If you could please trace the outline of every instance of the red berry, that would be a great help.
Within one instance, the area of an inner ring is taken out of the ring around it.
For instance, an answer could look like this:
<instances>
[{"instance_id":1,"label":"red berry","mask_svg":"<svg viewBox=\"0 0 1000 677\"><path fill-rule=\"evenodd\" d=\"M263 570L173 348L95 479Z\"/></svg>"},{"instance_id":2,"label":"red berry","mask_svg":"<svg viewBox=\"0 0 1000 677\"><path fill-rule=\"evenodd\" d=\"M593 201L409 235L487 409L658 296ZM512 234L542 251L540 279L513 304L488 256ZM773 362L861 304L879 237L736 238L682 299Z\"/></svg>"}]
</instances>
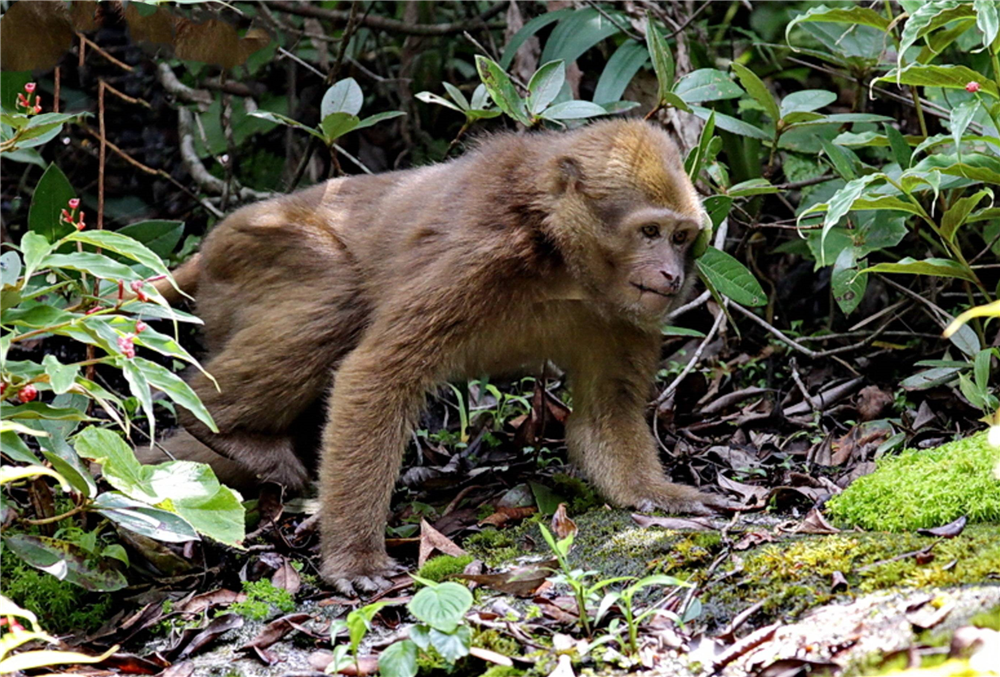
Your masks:
<instances>
[{"instance_id":1,"label":"red berry","mask_svg":"<svg viewBox=\"0 0 1000 677\"><path fill-rule=\"evenodd\" d=\"M126 358L130 359L134 358L136 353L132 334L127 334L118 338L117 342L119 349Z\"/></svg>"},{"instance_id":2,"label":"red berry","mask_svg":"<svg viewBox=\"0 0 1000 677\"><path fill-rule=\"evenodd\" d=\"M6 382L0 382L0 397L2 397L7 389L8 385Z\"/></svg>"},{"instance_id":3,"label":"red berry","mask_svg":"<svg viewBox=\"0 0 1000 677\"><path fill-rule=\"evenodd\" d=\"M27 403L32 401L37 398L38 393L37 388L30 384L23 387L18 393L18 398L21 403Z\"/></svg>"},{"instance_id":4,"label":"red berry","mask_svg":"<svg viewBox=\"0 0 1000 677\"><path fill-rule=\"evenodd\" d=\"M141 320L137 320L135 326L135 333L138 334L142 333L147 327L146 323Z\"/></svg>"},{"instance_id":5,"label":"red berry","mask_svg":"<svg viewBox=\"0 0 1000 677\"><path fill-rule=\"evenodd\" d=\"M34 92L36 88L36 83L32 82L31 82L24 84L24 91L30 94Z\"/></svg>"},{"instance_id":6,"label":"red berry","mask_svg":"<svg viewBox=\"0 0 1000 677\"><path fill-rule=\"evenodd\" d=\"M965 87L966 91L971 93L975 93L979 91L981 87L979 83L975 81L970 81Z\"/></svg>"},{"instance_id":7,"label":"red berry","mask_svg":"<svg viewBox=\"0 0 1000 677\"><path fill-rule=\"evenodd\" d=\"M73 198L68 201L68 204L71 209L75 209L79 207L80 202L80 198Z\"/></svg>"}]
</instances>

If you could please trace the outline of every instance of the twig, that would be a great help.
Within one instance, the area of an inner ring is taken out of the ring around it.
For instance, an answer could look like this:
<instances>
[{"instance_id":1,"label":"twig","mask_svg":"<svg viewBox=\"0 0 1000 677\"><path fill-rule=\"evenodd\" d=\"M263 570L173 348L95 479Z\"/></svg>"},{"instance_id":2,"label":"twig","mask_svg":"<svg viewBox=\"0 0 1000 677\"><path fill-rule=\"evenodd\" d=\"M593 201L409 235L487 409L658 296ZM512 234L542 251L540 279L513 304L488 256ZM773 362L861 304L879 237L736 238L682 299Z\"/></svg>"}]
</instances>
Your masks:
<instances>
[{"instance_id":1,"label":"twig","mask_svg":"<svg viewBox=\"0 0 1000 677\"><path fill-rule=\"evenodd\" d=\"M222 195L225 189L225 182L211 174L201 161L195 148L193 133L191 128L194 122L192 113L187 108L181 107L177 109L178 117L178 130L180 138L180 149L182 164L200 188L206 192L218 195ZM242 201L264 200L274 196L274 193L257 191L244 187L238 187L237 194Z\"/></svg>"},{"instance_id":2,"label":"twig","mask_svg":"<svg viewBox=\"0 0 1000 677\"><path fill-rule=\"evenodd\" d=\"M797 364L795 358L791 358L789 362L794 382L813 411L818 413L820 410L820 403L812 397L807 388L802 380L797 368Z\"/></svg>"},{"instance_id":3,"label":"twig","mask_svg":"<svg viewBox=\"0 0 1000 677\"><path fill-rule=\"evenodd\" d=\"M844 383L834 386L822 391L814 397L817 411L822 411L827 407L847 397L859 388L866 380L862 377L857 377ZM807 403L803 402L783 409L783 414L786 418L803 414L807 412L813 403Z\"/></svg>"},{"instance_id":4,"label":"twig","mask_svg":"<svg viewBox=\"0 0 1000 677\"><path fill-rule=\"evenodd\" d=\"M77 31L76 35L82 42L90 46L90 48L102 55L106 59L126 71L130 72L134 71L133 67L121 61L110 54L85 36L85 35Z\"/></svg>"},{"instance_id":5,"label":"twig","mask_svg":"<svg viewBox=\"0 0 1000 677\"><path fill-rule=\"evenodd\" d=\"M705 291L692 301L673 310L666 316L666 320L672 320L689 311L701 306L711 297L711 293L709 291Z\"/></svg>"},{"instance_id":6,"label":"twig","mask_svg":"<svg viewBox=\"0 0 1000 677\"><path fill-rule=\"evenodd\" d=\"M206 108L214 101L210 91L195 89L181 83L170 67L166 62L161 62L158 66L158 80L167 92L175 97L179 100L184 102L197 104Z\"/></svg>"},{"instance_id":7,"label":"twig","mask_svg":"<svg viewBox=\"0 0 1000 677\"><path fill-rule=\"evenodd\" d=\"M699 411L702 415L713 414L741 401L768 392L768 388L754 387L748 387L727 394L720 397L700 408Z\"/></svg>"},{"instance_id":8,"label":"twig","mask_svg":"<svg viewBox=\"0 0 1000 677\"><path fill-rule=\"evenodd\" d=\"M337 144L334 144L334 149L339 153L343 155L365 173L370 175L374 173L357 158Z\"/></svg>"},{"instance_id":9,"label":"twig","mask_svg":"<svg viewBox=\"0 0 1000 677\"><path fill-rule=\"evenodd\" d=\"M696 10L681 24L671 33L665 38L668 39L674 37L682 31L704 10L711 4L711 0L707 0Z\"/></svg>"},{"instance_id":10,"label":"twig","mask_svg":"<svg viewBox=\"0 0 1000 677\"><path fill-rule=\"evenodd\" d=\"M621 23L614 17L608 14L599 3L592 0L587 0L586 4L594 9L610 22L621 30L628 37L641 43L644 43L645 37L632 31L626 26Z\"/></svg>"},{"instance_id":11,"label":"twig","mask_svg":"<svg viewBox=\"0 0 1000 677\"><path fill-rule=\"evenodd\" d=\"M682 371L660 394L657 398L654 403L657 407L672 395L686 376L693 370L699 361L707 346L715 337L726 317L723 308L719 308L716 314L714 323L712 327Z\"/></svg>"},{"instance_id":12,"label":"twig","mask_svg":"<svg viewBox=\"0 0 1000 677\"><path fill-rule=\"evenodd\" d=\"M442 36L458 33L478 27L501 12L507 6L507 2L497 2L484 12L470 20L439 24L409 24L398 20L377 16L366 16L362 18L361 25L386 32L420 36ZM333 10L324 8L311 3L295 3L282 0L274 0L265 4L272 8L287 13L327 20L337 23L346 23L350 18L350 12L342 10Z\"/></svg>"}]
</instances>

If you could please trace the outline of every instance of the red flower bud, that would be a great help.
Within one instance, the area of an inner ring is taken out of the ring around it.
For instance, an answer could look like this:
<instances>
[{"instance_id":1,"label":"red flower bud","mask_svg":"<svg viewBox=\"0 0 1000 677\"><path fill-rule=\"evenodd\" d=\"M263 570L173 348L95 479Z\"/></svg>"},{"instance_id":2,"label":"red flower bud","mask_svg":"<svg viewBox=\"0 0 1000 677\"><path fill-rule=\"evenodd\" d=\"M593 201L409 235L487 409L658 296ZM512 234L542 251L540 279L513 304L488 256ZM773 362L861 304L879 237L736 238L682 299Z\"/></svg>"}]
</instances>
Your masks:
<instances>
[{"instance_id":1,"label":"red flower bud","mask_svg":"<svg viewBox=\"0 0 1000 677\"><path fill-rule=\"evenodd\" d=\"M85 227L84 217L84 213L81 211L79 215L79 222L74 225L78 231L82 231Z\"/></svg>"},{"instance_id":2,"label":"red flower bud","mask_svg":"<svg viewBox=\"0 0 1000 677\"><path fill-rule=\"evenodd\" d=\"M80 203L80 199L78 198L73 198L68 201L68 206L72 209L76 209L78 208Z\"/></svg>"},{"instance_id":3,"label":"red flower bud","mask_svg":"<svg viewBox=\"0 0 1000 677\"><path fill-rule=\"evenodd\" d=\"M36 83L32 82L31 82L24 84L24 91L30 94L34 92L36 88Z\"/></svg>"},{"instance_id":4,"label":"red flower bud","mask_svg":"<svg viewBox=\"0 0 1000 677\"><path fill-rule=\"evenodd\" d=\"M17 394L18 398L21 403L27 403L36 399L38 392L36 387L30 384L28 384L21 389Z\"/></svg>"},{"instance_id":5,"label":"red flower bud","mask_svg":"<svg viewBox=\"0 0 1000 677\"><path fill-rule=\"evenodd\" d=\"M103 309L99 306L95 306L95 307L89 309L83 314L87 315L91 315Z\"/></svg>"},{"instance_id":6,"label":"red flower bud","mask_svg":"<svg viewBox=\"0 0 1000 677\"><path fill-rule=\"evenodd\" d=\"M135 333L138 334L142 333L146 329L148 328L148 325L141 320L136 320L135 327Z\"/></svg>"},{"instance_id":7,"label":"red flower bud","mask_svg":"<svg viewBox=\"0 0 1000 677\"><path fill-rule=\"evenodd\" d=\"M8 386L9 385L5 382L0 382L0 397L2 397L6 390Z\"/></svg>"},{"instance_id":8,"label":"red flower bud","mask_svg":"<svg viewBox=\"0 0 1000 677\"><path fill-rule=\"evenodd\" d=\"M74 222L71 215L69 211L65 209L62 209L61 216L61 221L72 224Z\"/></svg>"},{"instance_id":9,"label":"red flower bud","mask_svg":"<svg viewBox=\"0 0 1000 677\"><path fill-rule=\"evenodd\" d=\"M18 93L17 98L17 104L21 106L28 106L28 100L23 93Z\"/></svg>"},{"instance_id":10,"label":"red flower bud","mask_svg":"<svg viewBox=\"0 0 1000 677\"><path fill-rule=\"evenodd\" d=\"M131 359L135 357L135 347L133 342L134 334L127 334L117 338L117 344L119 349L126 358Z\"/></svg>"},{"instance_id":11,"label":"red flower bud","mask_svg":"<svg viewBox=\"0 0 1000 677\"><path fill-rule=\"evenodd\" d=\"M979 91L981 87L979 83L975 81L970 81L965 87L966 92L975 93Z\"/></svg>"}]
</instances>

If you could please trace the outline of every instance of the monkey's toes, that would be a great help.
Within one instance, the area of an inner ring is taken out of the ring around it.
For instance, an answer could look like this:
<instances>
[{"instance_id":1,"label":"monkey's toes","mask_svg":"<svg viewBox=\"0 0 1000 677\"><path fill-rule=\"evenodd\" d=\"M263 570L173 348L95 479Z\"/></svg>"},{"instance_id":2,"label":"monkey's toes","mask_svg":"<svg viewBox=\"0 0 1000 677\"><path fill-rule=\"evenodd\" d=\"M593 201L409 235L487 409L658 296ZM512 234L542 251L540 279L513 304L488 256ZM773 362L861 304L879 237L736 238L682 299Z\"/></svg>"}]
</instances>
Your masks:
<instances>
[{"instance_id":1,"label":"monkey's toes","mask_svg":"<svg viewBox=\"0 0 1000 677\"><path fill-rule=\"evenodd\" d=\"M363 575L350 578L340 578L332 581L333 587L340 592L350 597L359 597L365 594L377 593L389 589L393 585L390 580L382 576L377 575L367 576Z\"/></svg>"}]
</instances>

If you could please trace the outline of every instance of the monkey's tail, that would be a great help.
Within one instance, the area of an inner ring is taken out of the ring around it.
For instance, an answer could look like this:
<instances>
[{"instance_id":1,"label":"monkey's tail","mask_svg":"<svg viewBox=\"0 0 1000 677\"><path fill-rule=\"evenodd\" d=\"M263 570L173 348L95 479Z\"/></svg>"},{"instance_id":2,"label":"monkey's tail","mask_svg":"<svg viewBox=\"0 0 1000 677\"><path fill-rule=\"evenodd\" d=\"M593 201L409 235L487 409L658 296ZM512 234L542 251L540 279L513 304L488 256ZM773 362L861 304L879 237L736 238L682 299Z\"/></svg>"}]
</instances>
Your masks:
<instances>
[{"instance_id":1,"label":"monkey's tail","mask_svg":"<svg viewBox=\"0 0 1000 677\"><path fill-rule=\"evenodd\" d=\"M183 293L193 297L197 293L201 267L201 253L197 253L173 272L173 276L178 286ZM160 279L152 283L155 289L173 306L181 302L184 297L167 279Z\"/></svg>"},{"instance_id":2,"label":"monkey's tail","mask_svg":"<svg viewBox=\"0 0 1000 677\"><path fill-rule=\"evenodd\" d=\"M253 473L240 464L215 452L186 431L180 430L171 436L161 441L159 446L150 447L144 443L135 447L135 455L142 464L154 464L177 460L181 460L205 463L211 466L217 478L224 484L231 487L244 490L259 486L259 482Z\"/></svg>"}]
</instances>

